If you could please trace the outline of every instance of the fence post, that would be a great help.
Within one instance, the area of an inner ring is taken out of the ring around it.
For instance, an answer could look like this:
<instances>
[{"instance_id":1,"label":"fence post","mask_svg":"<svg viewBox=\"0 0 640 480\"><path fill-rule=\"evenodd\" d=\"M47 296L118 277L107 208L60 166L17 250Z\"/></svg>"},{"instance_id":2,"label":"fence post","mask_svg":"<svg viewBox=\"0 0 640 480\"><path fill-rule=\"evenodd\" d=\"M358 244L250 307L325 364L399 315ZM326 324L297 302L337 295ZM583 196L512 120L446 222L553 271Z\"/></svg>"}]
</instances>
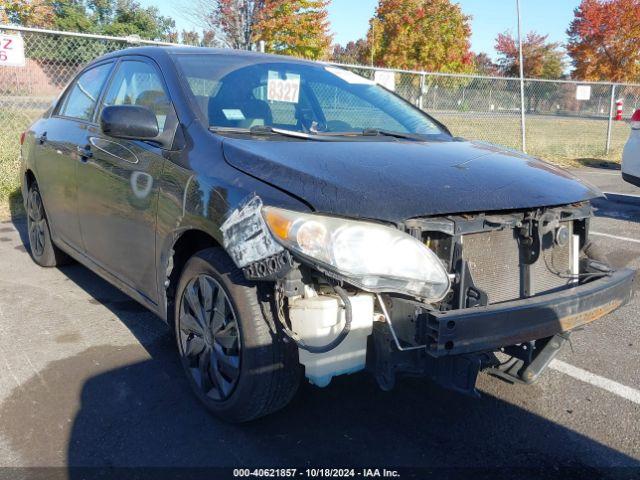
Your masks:
<instances>
[{"instance_id":1,"label":"fence post","mask_svg":"<svg viewBox=\"0 0 640 480\"><path fill-rule=\"evenodd\" d=\"M616 85L612 83L611 87L611 91L610 106L608 122L607 131L606 145L605 150L605 155L609 154L611 143L612 126L615 104L615 97Z\"/></svg>"},{"instance_id":2,"label":"fence post","mask_svg":"<svg viewBox=\"0 0 640 480\"><path fill-rule=\"evenodd\" d=\"M420 77L420 88L419 107L422 111L423 109L423 97L425 93L425 75L423 72Z\"/></svg>"}]
</instances>

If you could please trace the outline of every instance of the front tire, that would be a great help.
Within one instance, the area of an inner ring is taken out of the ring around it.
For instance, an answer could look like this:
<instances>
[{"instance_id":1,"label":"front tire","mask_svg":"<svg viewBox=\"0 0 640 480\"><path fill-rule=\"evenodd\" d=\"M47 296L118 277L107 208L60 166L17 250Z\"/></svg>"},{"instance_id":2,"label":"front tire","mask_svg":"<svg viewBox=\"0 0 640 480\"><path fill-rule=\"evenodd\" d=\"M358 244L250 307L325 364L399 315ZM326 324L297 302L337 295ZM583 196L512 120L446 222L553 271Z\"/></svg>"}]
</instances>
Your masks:
<instances>
[{"instance_id":1,"label":"front tire","mask_svg":"<svg viewBox=\"0 0 640 480\"><path fill-rule=\"evenodd\" d=\"M195 254L186 264L179 281L175 306L175 331L181 362L192 388L199 399L209 410L224 420L235 423L248 421L271 413L287 405L299 387L300 371L295 345L284 342L272 323L266 319L262 309L257 286L247 281L222 248L211 248Z\"/></svg>"},{"instance_id":2,"label":"front tire","mask_svg":"<svg viewBox=\"0 0 640 480\"><path fill-rule=\"evenodd\" d=\"M54 267L63 265L70 262L69 257L63 252L55 246L51 238L50 228L37 183L33 182L28 189L27 206L27 228L31 258L39 265L45 267Z\"/></svg>"}]
</instances>

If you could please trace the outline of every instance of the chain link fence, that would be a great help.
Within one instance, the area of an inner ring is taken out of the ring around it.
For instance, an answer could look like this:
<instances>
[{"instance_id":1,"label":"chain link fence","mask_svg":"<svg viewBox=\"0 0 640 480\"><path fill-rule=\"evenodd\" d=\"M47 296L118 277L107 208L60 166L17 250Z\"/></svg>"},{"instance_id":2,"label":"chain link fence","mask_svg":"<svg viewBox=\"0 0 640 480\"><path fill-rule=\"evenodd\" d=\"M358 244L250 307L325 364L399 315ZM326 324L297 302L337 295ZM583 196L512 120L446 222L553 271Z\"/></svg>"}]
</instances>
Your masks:
<instances>
[{"instance_id":1,"label":"chain link fence","mask_svg":"<svg viewBox=\"0 0 640 480\"><path fill-rule=\"evenodd\" d=\"M521 109L525 110L527 152L550 160L564 162L577 159L601 159L618 160L629 132L626 122L611 120L615 114L615 101L623 100L623 114L626 119L640 106L640 85L627 85L565 81L525 80L525 104L520 103L520 84L518 79L509 78L443 74L382 69L353 65L339 65L363 76L378 81L447 125L454 135L498 144L522 150ZM0 34L20 34L24 40L26 63L20 67L0 66L0 204L11 194L17 195L19 134L48 108L63 88L88 61L108 52L139 45L168 45L161 42L144 41L137 38L120 38L4 26L0 26Z\"/></svg>"},{"instance_id":2,"label":"chain link fence","mask_svg":"<svg viewBox=\"0 0 640 480\"><path fill-rule=\"evenodd\" d=\"M24 44L25 60L24 66L0 66L0 204L6 203L6 198L18 196L19 142L20 134L48 108L66 85L87 62L101 55L128 47L144 45L168 45L163 42L152 42L133 37L121 38L4 26L0 26L0 35L21 35Z\"/></svg>"},{"instance_id":3,"label":"chain link fence","mask_svg":"<svg viewBox=\"0 0 640 480\"><path fill-rule=\"evenodd\" d=\"M619 161L623 147L629 135L628 122L615 120L618 101L622 101L622 117L627 120L640 106L640 85L558 80L524 80L524 105L520 105L520 80L516 78L493 77L404 71L352 65L341 65L365 77L375 80L383 79L383 84L448 126L454 135L498 144L522 150L521 109L525 112L525 136L527 153L565 164L598 159Z\"/></svg>"}]
</instances>

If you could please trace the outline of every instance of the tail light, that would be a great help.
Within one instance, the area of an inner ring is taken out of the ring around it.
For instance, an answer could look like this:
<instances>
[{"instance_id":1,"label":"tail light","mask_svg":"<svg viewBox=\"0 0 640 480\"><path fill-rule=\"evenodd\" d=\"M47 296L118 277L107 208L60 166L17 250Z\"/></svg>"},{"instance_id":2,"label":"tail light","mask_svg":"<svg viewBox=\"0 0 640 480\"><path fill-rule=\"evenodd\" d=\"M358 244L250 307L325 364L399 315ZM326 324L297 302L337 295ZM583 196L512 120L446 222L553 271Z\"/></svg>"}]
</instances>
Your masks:
<instances>
[{"instance_id":1,"label":"tail light","mask_svg":"<svg viewBox=\"0 0 640 480\"><path fill-rule=\"evenodd\" d=\"M630 124L632 129L635 130L640 130L640 109L637 109L631 118L631 120Z\"/></svg>"},{"instance_id":2,"label":"tail light","mask_svg":"<svg viewBox=\"0 0 640 480\"><path fill-rule=\"evenodd\" d=\"M23 145L25 139L26 133L26 131L23 131L20 135L20 145Z\"/></svg>"}]
</instances>

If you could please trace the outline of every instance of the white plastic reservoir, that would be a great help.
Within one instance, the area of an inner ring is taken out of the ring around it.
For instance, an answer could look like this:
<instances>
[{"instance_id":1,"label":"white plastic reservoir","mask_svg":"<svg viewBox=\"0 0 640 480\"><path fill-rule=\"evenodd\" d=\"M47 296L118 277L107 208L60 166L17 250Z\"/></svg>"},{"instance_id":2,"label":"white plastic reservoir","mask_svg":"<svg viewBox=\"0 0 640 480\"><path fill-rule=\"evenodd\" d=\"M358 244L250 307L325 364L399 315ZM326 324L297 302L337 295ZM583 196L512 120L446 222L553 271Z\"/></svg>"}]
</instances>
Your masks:
<instances>
[{"instance_id":1,"label":"white plastic reservoir","mask_svg":"<svg viewBox=\"0 0 640 480\"><path fill-rule=\"evenodd\" d=\"M367 337L372 334L374 296L370 294L361 293L349 297L352 308L352 322L349 334L338 346L329 352L318 354L299 349L299 361L305 368L305 374L310 382L320 387L326 387L334 376L356 372L365 368L367 343ZM336 338L343 329L345 322L345 310L338 295L322 295L313 297L296 299L290 304L289 311L292 328L306 344L313 346L327 345Z\"/></svg>"}]
</instances>

